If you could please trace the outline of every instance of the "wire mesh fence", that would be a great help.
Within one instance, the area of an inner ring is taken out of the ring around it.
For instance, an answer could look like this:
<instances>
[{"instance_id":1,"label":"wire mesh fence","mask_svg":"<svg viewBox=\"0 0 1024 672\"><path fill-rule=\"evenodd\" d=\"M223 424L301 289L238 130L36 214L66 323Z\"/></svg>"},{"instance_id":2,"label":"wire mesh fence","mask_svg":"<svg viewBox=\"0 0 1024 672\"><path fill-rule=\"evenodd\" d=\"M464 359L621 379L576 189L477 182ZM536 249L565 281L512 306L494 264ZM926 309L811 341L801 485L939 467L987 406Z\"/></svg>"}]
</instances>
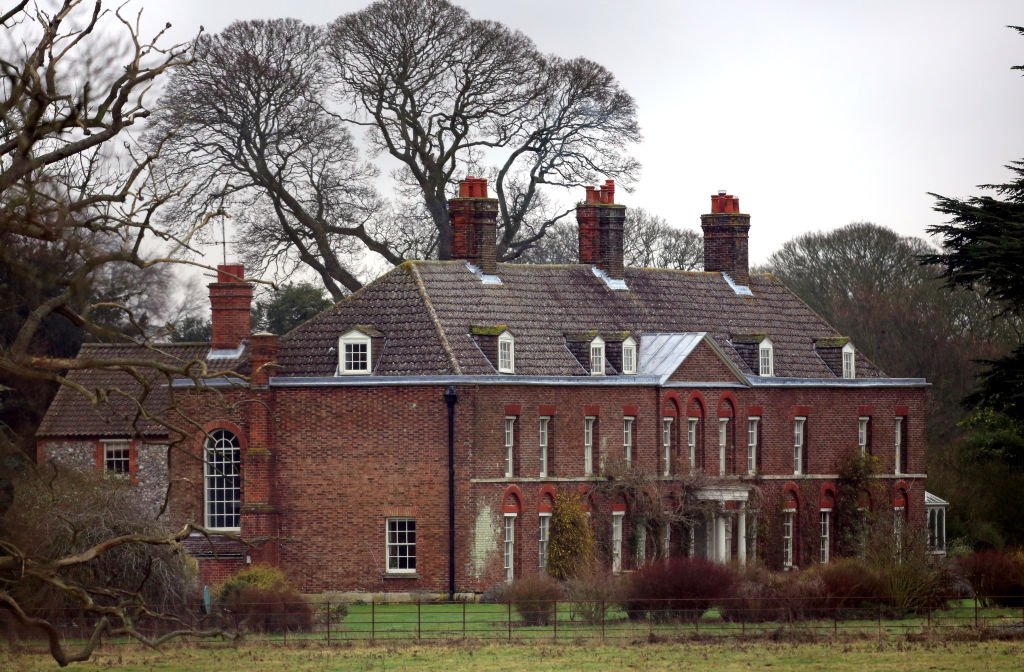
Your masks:
<instances>
[{"instance_id":1,"label":"wire mesh fence","mask_svg":"<svg viewBox=\"0 0 1024 672\"><path fill-rule=\"evenodd\" d=\"M223 611L210 614L192 613L174 624L175 630L183 625L198 630L220 629L227 633L243 633L246 638L280 644L326 644L461 640L499 641L616 642L695 638L780 638L823 639L841 637L889 637L916 634L985 634L1003 637L1024 637L1024 598L954 600L942 609L908 612L880 598L806 599L719 600L712 606L705 601L673 600L645 601L642 609L611 602L547 600L490 604L462 601L450 602L426 600L401 602L371 600L351 603L324 601L305 603L311 611L309 620L297 622L293 615L302 605L279 602L250 605L245 615ZM92 621L69 614L53 620L68 640L87 639L92 633ZM157 636L170 627L165 622L153 621L139 624L143 634ZM113 638L112 645L130 640Z\"/></svg>"}]
</instances>

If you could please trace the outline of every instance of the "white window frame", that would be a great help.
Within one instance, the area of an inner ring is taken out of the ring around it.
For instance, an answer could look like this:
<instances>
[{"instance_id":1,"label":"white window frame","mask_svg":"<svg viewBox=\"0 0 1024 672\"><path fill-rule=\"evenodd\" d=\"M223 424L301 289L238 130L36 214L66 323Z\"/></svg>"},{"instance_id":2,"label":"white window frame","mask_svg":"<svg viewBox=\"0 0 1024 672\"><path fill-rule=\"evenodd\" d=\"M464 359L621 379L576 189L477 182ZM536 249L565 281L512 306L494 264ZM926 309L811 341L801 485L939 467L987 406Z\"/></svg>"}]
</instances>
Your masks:
<instances>
[{"instance_id":1,"label":"white window frame","mask_svg":"<svg viewBox=\"0 0 1024 672\"><path fill-rule=\"evenodd\" d=\"M831 518L831 509L821 509L819 519L820 544L819 545L819 560L820 564L827 564L830 560Z\"/></svg>"},{"instance_id":2,"label":"white window frame","mask_svg":"<svg viewBox=\"0 0 1024 672\"><path fill-rule=\"evenodd\" d=\"M855 350L851 343L848 343L842 347L842 377L845 379L855 379L856 377Z\"/></svg>"},{"instance_id":3,"label":"white window frame","mask_svg":"<svg viewBox=\"0 0 1024 672\"><path fill-rule=\"evenodd\" d=\"M612 572L618 575L622 570L623 523L624 519L624 512L620 511L612 511L612 518L611 550Z\"/></svg>"},{"instance_id":4,"label":"white window frame","mask_svg":"<svg viewBox=\"0 0 1024 672\"><path fill-rule=\"evenodd\" d=\"M498 350L498 372L503 373L514 374L515 370L515 358L514 337L507 330L499 335L497 344Z\"/></svg>"},{"instance_id":5,"label":"white window frame","mask_svg":"<svg viewBox=\"0 0 1024 672\"><path fill-rule=\"evenodd\" d=\"M927 511L928 543L928 550L933 553L944 553L946 549L945 510L945 506L928 506Z\"/></svg>"},{"instance_id":6,"label":"white window frame","mask_svg":"<svg viewBox=\"0 0 1024 672\"><path fill-rule=\"evenodd\" d=\"M351 330L339 337L338 348L338 372L342 375L369 375L372 371L372 341L369 336L358 330ZM365 346L365 366L358 368L350 365L348 354L348 347Z\"/></svg>"},{"instance_id":7,"label":"white window frame","mask_svg":"<svg viewBox=\"0 0 1024 672\"><path fill-rule=\"evenodd\" d=\"M901 469L902 453L904 448L903 443L903 417L897 416L894 420L894 455L895 459L894 470L894 474L898 475L902 473Z\"/></svg>"},{"instance_id":8,"label":"white window frame","mask_svg":"<svg viewBox=\"0 0 1024 672\"><path fill-rule=\"evenodd\" d=\"M636 341L631 337L627 337L622 344L622 373L625 375L635 375L637 372L637 357L638 351Z\"/></svg>"},{"instance_id":9,"label":"white window frame","mask_svg":"<svg viewBox=\"0 0 1024 672\"><path fill-rule=\"evenodd\" d=\"M666 477L671 475L671 460L673 424L673 418L665 416L662 420L663 465L662 474Z\"/></svg>"},{"instance_id":10,"label":"white window frame","mask_svg":"<svg viewBox=\"0 0 1024 672\"><path fill-rule=\"evenodd\" d=\"M550 523L552 514L548 512L539 513L539 527L538 552L539 568L545 570L546 568L550 538Z\"/></svg>"},{"instance_id":11,"label":"white window frame","mask_svg":"<svg viewBox=\"0 0 1024 672\"><path fill-rule=\"evenodd\" d=\"M592 476L594 472L593 450L594 442L594 431L596 420L596 416L586 416L584 424L584 476Z\"/></svg>"},{"instance_id":12,"label":"white window frame","mask_svg":"<svg viewBox=\"0 0 1024 672\"><path fill-rule=\"evenodd\" d=\"M757 465L758 438L760 418L759 416L748 417L748 433L747 456L747 474L751 475L755 474Z\"/></svg>"},{"instance_id":13,"label":"white window frame","mask_svg":"<svg viewBox=\"0 0 1024 672\"><path fill-rule=\"evenodd\" d=\"M108 475L119 477L129 477L131 472L131 442L128 440L118 439L116 440L103 440L103 472ZM123 464L123 470L119 467Z\"/></svg>"},{"instance_id":14,"label":"white window frame","mask_svg":"<svg viewBox=\"0 0 1024 672\"><path fill-rule=\"evenodd\" d=\"M207 529L236 531L240 530L241 480L240 440L234 433L227 429L220 428L210 431L204 442L204 517Z\"/></svg>"},{"instance_id":15,"label":"white window frame","mask_svg":"<svg viewBox=\"0 0 1024 672\"><path fill-rule=\"evenodd\" d=\"M894 523L893 530L896 555L901 554L903 549L907 523L907 515L905 506L893 506L894 518Z\"/></svg>"},{"instance_id":16,"label":"white window frame","mask_svg":"<svg viewBox=\"0 0 1024 672\"><path fill-rule=\"evenodd\" d=\"M635 421L635 417L626 415L623 419L623 434L624 458L626 466L630 466L632 461L633 437L633 433Z\"/></svg>"},{"instance_id":17,"label":"white window frame","mask_svg":"<svg viewBox=\"0 0 1024 672\"><path fill-rule=\"evenodd\" d=\"M719 455L719 476L726 476L726 469L728 442L728 430L729 418L719 418L719 442L720 446Z\"/></svg>"},{"instance_id":18,"label":"white window frame","mask_svg":"<svg viewBox=\"0 0 1024 672\"><path fill-rule=\"evenodd\" d=\"M662 534L662 555L666 560L670 557L671 545L671 526L666 516Z\"/></svg>"},{"instance_id":19,"label":"white window frame","mask_svg":"<svg viewBox=\"0 0 1024 672\"><path fill-rule=\"evenodd\" d=\"M635 554L635 567L641 567L646 564L646 552L647 530L646 526L641 524L635 528L636 549Z\"/></svg>"},{"instance_id":20,"label":"white window frame","mask_svg":"<svg viewBox=\"0 0 1024 672\"><path fill-rule=\"evenodd\" d=\"M539 455L540 462L539 469L539 476L543 478L548 476L548 458L549 438L550 416L540 416L538 423L538 433Z\"/></svg>"},{"instance_id":21,"label":"white window frame","mask_svg":"<svg viewBox=\"0 0 1024 672\"><path fill-rule=\"evenodd\" d=\"M589 350L590 354L590 371L591 375L605 375L605 342L599 335L591 341Z\"/></svg>"},{"instance_id":22,"label":"white window frame","mask_svg":"<svg viewBox=\"0 0 1024 672\"><path fill-rule=\"evenodd\" d=\"M515 474L515 456L514 452L515 442L515 423L517 419L515 416L506 416L504 420L504 461L505 467L504 474L506 478L512 478Z\"/></svg>"},{"instance_id":23,"label":"white window frame","mask_svg":"<svg viewBox=\"0 0 1024 672\"><path fill-rule=\"evenodd\" d=\"M692 474L696 469L696 446L697 442L699 418L688 417L687 435L688 449L689 470Z\"/></svg>"},{"instance_id":24,"label":"white window frame","mask_svg":"<svg viewBox=\"0 0 1024 672\"><path fill-rule=\"evenodd\" d=\"M803 473L802 468L805 446L805 437L806 417L796 417L794 421L794 475L800 475Z\"/></svg>"},{"instance_id":25,"label":"white window frame","mask_svg":"<svg viewBox=\"0 0 1024 672\"><path fill-rule=\"evenodd\" d=\"M866 416L862 416L858 418L858 447L861 457L867 456L868 451L869 439L870 417Z\"/></svg>"},{"instance_id":26,"label":"white window frame","mask_svg":"<svg viewBox=\"0 0 1024 672\"><path fill-rule=\"evenodd\" d=\"M387 518L385 527L386 535L386 565L388 574L414 574L416 570L416 519L408 517ZM403 538L399 538L401 534L407 535Z\"/></svg>"},{"instance_id":27,"label":"white window frame","mask_svg":"<svg viewBox=\"0 0 1024 672\"><path fill-rule=\"evenodd\" d=\"M503 535L503 564L505 575L505 581L510 584L515 578L514 560L515 546L515 527L518 514L512 513L505 513L503 519L504 526Z\"/></svg>"},{"instance_id":28,"label":"white window frame","mask_svg":"<svg viewBox=\"0 0 1024 672\"><path fill-rule=\"evenodd\" d=\"M794 535L795 509L785 509L783 512L783 526L782 530L783 552L783 569L788 571L794 567L794 559L793 555L794 547Z\"/></svg>"},{"instance_id":29,"label":"white window frame","mask_svg":"<svg viewBox=\"0 0 1024 672\"><path fill-rule=\"evenodd\" d=\"M759 376L774 376L774 367L773 344L769 338L764 338L759 344L758 350L759 356Z\"/></svg>"}]
</instances>

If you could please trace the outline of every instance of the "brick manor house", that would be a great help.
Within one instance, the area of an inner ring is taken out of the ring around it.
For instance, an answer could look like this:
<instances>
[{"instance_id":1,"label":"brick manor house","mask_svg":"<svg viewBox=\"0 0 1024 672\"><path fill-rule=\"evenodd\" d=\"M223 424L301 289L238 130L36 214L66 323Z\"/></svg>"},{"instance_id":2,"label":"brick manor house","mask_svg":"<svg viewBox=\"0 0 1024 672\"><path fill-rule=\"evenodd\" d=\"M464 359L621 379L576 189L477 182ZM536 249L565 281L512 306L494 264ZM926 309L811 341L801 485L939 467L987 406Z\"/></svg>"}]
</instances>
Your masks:
<instances>
[{"instance_id":1,"label":"brick manor house","mask_svg":"<svg viewBox=\"0 0 1024 672\"><path fill-rule=\"evenodd\" d=\"M59 391L38 433L38 459L125 475L155 512L169 487L168 519L237 533L245 540L190 538L185 547L199 559L202 581L213 584L249 562L277 563L302 591L473 593L544 567L555 493L578 492L590 510L605 566L618 573L667 554L688 554L742 564L758 560L780 569L826 562L834 551L838 464L852 452L871 453L880 464L870 508L928 530L933 549L943 548L944 501L925 493L924 424L927 382L888 377L774 277L748 272L749 217L725 191L712 196L711 213L703 216L705 272L623 268L624 206L614 203L614 183L588 189L577 209L580 263L560 265L495 263L496 200L488 198L486 180L467 178L449 204L456 260L406 262L287 334L250 333L251 288L240 265L222 265L210 290L213 342L151 346L85 344L80 356L158 358L171 365L225 372L199 385L187 377L156 381L143 402L148 413L166 419L177 431L147 419L124 394L111 394L96 408L67 386ZM632 515L630 498L606 494L611 468L645 473L665 507L679 507L681 492L699 514L685 523L650 525ZM142 385L123 371L74 371L71 380L91 390L141 391Z\"/></svg>"}]
</instances>

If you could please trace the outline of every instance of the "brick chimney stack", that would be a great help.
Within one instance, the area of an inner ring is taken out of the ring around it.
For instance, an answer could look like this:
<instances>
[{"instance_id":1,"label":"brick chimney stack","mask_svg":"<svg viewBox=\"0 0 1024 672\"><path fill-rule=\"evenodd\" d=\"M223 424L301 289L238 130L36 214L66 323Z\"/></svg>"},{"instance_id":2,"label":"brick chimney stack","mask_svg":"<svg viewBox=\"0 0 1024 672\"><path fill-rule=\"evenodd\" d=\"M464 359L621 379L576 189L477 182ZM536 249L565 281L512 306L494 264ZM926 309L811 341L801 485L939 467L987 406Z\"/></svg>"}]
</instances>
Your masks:
<instances>
[{"instance_id":1,"label":"brick chimney stack","mask_svg":"<svg viewBox=\"0 0 1024 672\"><path fill-rule=\"evenodd\" d=\"M496 226L498 211L497 199L487 198L487 179L470 176L459 182L459 198L449 199L448 208L452 229L452 259L464 259L478 266L484 274L492 275L496 274Z\"/></svg>"},{"instance_id":2,"label":"brick chimney stack","mask_svg":"<svg viewBox=\"0 0 1024 672\"><path fill-rule=\"evenodd\" d=\"M251 330L251 308L253 289L252 285L244 280L244 266L240 264L224 264L217 267L217 282L208 284L212 316L212 329L211 350L233 350L238 348L244 340L249 338Z\"/></svg>"},{"instance_id":3,"label":"brick chimney stack","mask_svg":"<svg viewBox=\"0 0 1024 672\"><path fill-rule=\"evenodd\" d=\"M596 265L611 278L619 280L623 279L623 232L626 207L614 203L615 184L613 180L607 180L599 187L587 186L585 201L577 206L577 220L579 227L579 263Z\"/></svg>"},{"instance_id":4,"label":"brick chimney stack","mask_svg":"<svg viewBox=\"0 0 1024 672\"><path fill-rule=\"evenodd\" d=\"M701 215L701 224L704 235L704 270L710 272L723 272L728 274L736 284L745 286L749 284L748 247L748 236L750 225L750 214L740 214L738 198L728 194L723 190L712 196L711 214Z\"/></svg>"}]
</instances>

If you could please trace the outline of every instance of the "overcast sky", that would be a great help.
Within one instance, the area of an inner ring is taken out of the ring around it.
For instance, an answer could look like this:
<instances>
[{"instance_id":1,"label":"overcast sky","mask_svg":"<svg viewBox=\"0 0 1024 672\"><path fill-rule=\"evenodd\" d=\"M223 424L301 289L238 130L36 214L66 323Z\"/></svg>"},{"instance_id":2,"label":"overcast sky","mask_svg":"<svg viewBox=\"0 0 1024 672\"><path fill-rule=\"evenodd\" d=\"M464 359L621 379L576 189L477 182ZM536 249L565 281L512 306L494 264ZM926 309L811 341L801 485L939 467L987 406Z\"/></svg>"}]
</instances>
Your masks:
<instances>
[{"instance_id":1,"label":"overcast sky","mask_svg":"<svg viewBox=\"0 0 1024 672\"><path fill-rule=\"evenodd\" d=\"M739 197L742 211L752 214L751 260L759 263L784 242L799 233L836 228L853 221L871 221L909 235L924 236L926 227L942 221L926 191L963 197L977 193L976 184L1005 180L1010 174L1001 166L1024 155L1024 79L1009 67L1024 63L1024 38L1005 26L1024 24L1024 3L1019 0L860 0L853 2L726 0L634 0L630 2L559 0L459 1L474 17L493 19L526 33L543 50L565 57L586 56L608 67L637 101L645 141L635 150L644 168L633 193L617 195L619 203L647 208L679 227L699 229L699 216L710 209L710 195L722 188ZM215 33L236 19L290 17L320 24L369 4L364 1L264 0L213 2L206 0L142 1L148 22L173 22L175 36L184 39L202 26Z\"/></svg>"}]
</instances>

